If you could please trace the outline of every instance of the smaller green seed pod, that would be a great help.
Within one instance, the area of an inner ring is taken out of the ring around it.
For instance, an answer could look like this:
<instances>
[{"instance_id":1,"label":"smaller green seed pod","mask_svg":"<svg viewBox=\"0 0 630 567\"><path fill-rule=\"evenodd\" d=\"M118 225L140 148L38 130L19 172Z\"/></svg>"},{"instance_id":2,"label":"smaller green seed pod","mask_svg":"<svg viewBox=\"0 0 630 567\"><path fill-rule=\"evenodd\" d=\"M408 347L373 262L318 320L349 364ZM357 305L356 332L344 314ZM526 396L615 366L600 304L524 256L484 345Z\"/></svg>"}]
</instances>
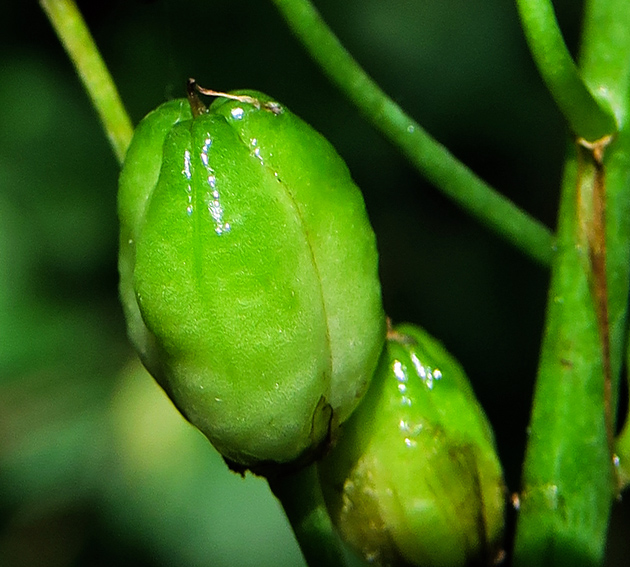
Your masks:
<instances>
[{"instance_id":1,"label":"smaller green seed pod","mask_svg":"<svg viewBox=\"0 0 630 567\"><path fill-rule=\"evenodd\" d=\"M381 302L376 244L360 191L352 181L348 169L333 147L317 132L283 106L258 91L221 94L207 110L191 90L189 99L167 102L140 122L129 149L119 183L120 249L120 288L129 334L143 362L183 414L202 431L236 470L248 468L264 474L281 466L305 462L317 455L338 425L347 419L359 402L376 367L385 336L385 318Z\"/></svg>"},{"instance_id":2,"label":"smaller green seed pod","mask_svg":"<svg viewBox=\"0 0 630 567\"><path fill-rule=\"evenodd\" d=\"M358 408L342 429L336 447L319 463L320 479L331 518L345 540L367 560L385 566L456 567L478 560L485 562L496 557L502 537L505 493L501 466L495 450L492 431L461 367L438 342L421 329L410 325L402 325L390 332L384 353L369 390Z\"/></svg>"}]
</instances>

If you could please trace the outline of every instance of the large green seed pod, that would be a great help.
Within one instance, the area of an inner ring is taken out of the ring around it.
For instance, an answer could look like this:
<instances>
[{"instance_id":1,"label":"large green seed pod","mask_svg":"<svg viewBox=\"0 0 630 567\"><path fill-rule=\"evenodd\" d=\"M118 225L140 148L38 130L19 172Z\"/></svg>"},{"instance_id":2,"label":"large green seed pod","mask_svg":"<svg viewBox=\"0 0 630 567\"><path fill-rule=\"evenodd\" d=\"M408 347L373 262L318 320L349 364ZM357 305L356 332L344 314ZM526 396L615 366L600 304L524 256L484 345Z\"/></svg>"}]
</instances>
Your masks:
<instances>
[{"instance_id":1,"label":"large green seed pod","mask_svg":"<svg viewBox=\"0 0 630 567\"><path fill-rule=\"evenodd\" d=\"M384 341L385 327L378 278L375 240L361 195L341 158L324 138L287 109L258 92L245 91L216 99L208 111L193 96L194 118L186 100L169 101L147 116L137 128L120 178L119 207L121 226L120 257L121 292L130 336L144 363L184 415L208 437L225 458L239 466L256 468L267 463L287 463L308 455L329 438L331 430L351 414L367 387Z\"/></svg>"},{"instance_id":2,"label":"large green seed pod","mask_svg":"<svg viewBox=\"0 0 630 567\"><path fill-rule=\"evenodd\" d=\"M319 463L320 479L331 518L345 540L367 559L379 565L396 566L448 567L461 566L477 560L486 565L496 556L503 528L504 490L501 466L495 451L491 429L462 369L438 342L421 329L410 325L402 325L391 332L378 369L367 394L353 415L342 428L340 438L331 453Z\"/></svg>"}]
</instances>

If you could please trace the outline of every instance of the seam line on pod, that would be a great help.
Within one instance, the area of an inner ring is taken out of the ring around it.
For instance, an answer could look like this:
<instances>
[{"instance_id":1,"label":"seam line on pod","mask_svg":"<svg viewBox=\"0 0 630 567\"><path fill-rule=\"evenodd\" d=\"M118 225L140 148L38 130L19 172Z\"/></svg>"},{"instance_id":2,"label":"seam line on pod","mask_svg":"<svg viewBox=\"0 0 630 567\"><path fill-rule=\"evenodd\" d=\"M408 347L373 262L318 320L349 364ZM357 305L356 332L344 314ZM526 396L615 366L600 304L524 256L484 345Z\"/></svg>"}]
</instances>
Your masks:
<instances>
[{"instance_id":1,"label":"seam line on pod","mask_svg":"<svg viewBox=\"0 0 630 567\"><path fill-rule=\"evenodd\" d=\"M250 155L254 155L258 160L261 166L268 175L277 182L278 182L287 196L300 222L300 227L306 241L311 259L312 264L315 270L325 323L326 338L326 342L328 353L328 387L331 384L333 375L332 348L329 325L329 319L326 301L324 295L321 275L314 250L313 249L307 228L299 207L290 189L282 179L256 154L252 154L250 145L243 138L238 129L233 128L238 138Z\"/></svg>"},{"instance_id":2,"label":"seam line on pod","mask_svg":"<svg viewBox=\"0 0 630 567\"><path fill-rule=\"evenodd\" d=\"M332 381L332 348L329 327L329 321L327 307L324 294L321 275L315 254L309 236L309 232L306 228L304 219L292 193L283 180L277 180L288 197L300 221L300 226L305 238L308 248L313 266L316 273L319 293L322 304L323 315L325 320L326 338L326 342L328 349L328 368L329 374L328 379ZM276 178L274 174L266 164L262 164L265 169L272 178Z\"/></svg>"},{"instance_id":3,"label":"seam line on pod","mask_svg":"<svg viewBox=\"0 0 630 567\"><path fill-rule=\"evenodd\" d=\"M305 226L305 223L300 210L291 192L283 180L279 180L279 183L290 200L300 221L300 226L304 235L308 248L317 279L319 294L322 304L323 315L325 322L326 342L328 354L328 365L327 363L328 374L327 378L328 382L327 387L330 387L333 377L332 347L329 326L329 320L327 307L323 290L322 280L319 268L315 254L309 237L309 233ZM275 179L273 172L264 164L263 165L266 171Z\"/></svg>"}]
</instances>

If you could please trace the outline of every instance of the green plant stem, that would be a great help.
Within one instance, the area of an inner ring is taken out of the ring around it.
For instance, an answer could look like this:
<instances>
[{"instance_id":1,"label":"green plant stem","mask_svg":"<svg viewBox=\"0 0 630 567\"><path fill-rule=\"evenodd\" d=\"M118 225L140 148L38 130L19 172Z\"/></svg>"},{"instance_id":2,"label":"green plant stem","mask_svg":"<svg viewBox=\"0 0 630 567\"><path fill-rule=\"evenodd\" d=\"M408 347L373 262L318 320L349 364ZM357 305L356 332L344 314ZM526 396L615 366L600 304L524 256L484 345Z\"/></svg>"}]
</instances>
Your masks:
<instances>
[{"instance_id":1,"label":"green plant stem","mask_svg":"<svg viewBox=\"0 0 630 567\"><path fill-rule=\"evenodd\" d=\"M627 128L626 124L630 109L630 11L627 0L586 0L583 37L579 59L582 76L593 92L597 92L601 99L606 100L614 113L621 128Z\"/></svg>"},{"instance_id":2,"label":"green plant stem","mask_svg":"<svg viewBox=\"0 0 630 567\"><path fill-rule=\"evenodd\" d=\"M627 348L628 312L628 298L630 291L630 138L630 129L625 124L612 146L607 150L606 171L606 187L607 191L606 206L607 273L610 332L611 384L613 410L616 415L617 402L624 352ZM628 470L630 463L630 440L626 442L622 433L615 451L622 467ZM619 474L619 488L625 485L621 468ZM625 435L630 435L626 424Z\"/></svg>"},{"instance_id":3,"label":"green plant stem","mask_svg":"<svg viewBox=\"0 0 630 567\"><path fill-rule=\"evenodd\" d=\"M67 52L99 116L118 161L122 164L133 133L133 126L121 101L115 85L75 2L71 0L40 0L41 5Z\"/></svg>"},{"instance_id":4,"label":"green plant stem","mask_svg":"<svg viewBox=\"0 0 630 567\"><path fill-rule=\"evenodd\" d=\"M570 54L560 31L551 0L516 0L522 24L532 55L543 78L551 94L575 135L590 141L594 141L615 132L617 128L615 118L606 101L594 95L582 78L579 70Z\"/></svg>"},{"instance_id":5,"label":"green plant stem","mask_svg":"<svg viewBox=\"0 0 630 567\"><path fill-rule=\"evenodd\" d=\"M592 292L594 278L589 257L589 246L582 221L592 214L589 197L595 174L592 164L580 172L577 155L574 148L566 164L559 218L557 253L553 263L545 332L530 424L530 431L523 473L514 562L517 567L552 565L595 566L600 564L603 555L613 481L605 415L604 366L599 332L597 307Z\"/></svg>"},{"instance_id":6,"label":"green plant stem","mask_svg":"<svg viewBox=\"0 0 630 567\"><path fill-rule=\"evenodd\" d=\"M545 332L530 424L530 433L523 471L521 500L515 548L515 566L562 565L600 565L605 551L606 533L611 504L627 476L630 459L630 437L627 429L612 449L612 426L626 338L630 240L629 209L630 169L630 136L623 130L606 150L604 162L606 209L605 228L608 349L603 344L601 312L598 307L598 281L592 262L592 252L588 233L593 227L592 193L597 171L587 151L581 148L582 162L579 166L575 147L567 160L559 218L558 251L553 263ZM613 466L613 449L617 454L620 465L616 472Z\"/></svg>"},{"instance_id":7,"label":"green plant stem","mask_svg":"<svg viewBox=\"0 0 630 567\"><path fill-rule=\"evenodd\" d=\"M607 96L619 124L619 130L598 163L596 153L573 146L566 163L558 226L558 252L553 264L546 325L530 425L530 434L523 471L521 505L517 526L514 559L515 566L561 565L593 566L602 564L611 505L630 468L630 435L627 428L614 445L612 437L619 380L627 331L627 301L630 284L630 130L624 118L628 116L630 68L630 12L620 0L591 0L587 5L580 63L585 80ZM598 184L603 202L599 224L595 196ZM603 255L603 272L594 259ZM619 459L619 466L615 469L615 450Z\"/></svg>"},{"instance_id":8,"label":"green plant stem","mask_svg":"<svg viewBox=\"0 0 630 567\"><path fill-rule=\"evenodd\" d=\"M616 191L609 191L607 207L609 222L608 240L615 243L614 239L630 231L630 147L628 118L630 114L630 13L626 0L587 0L585 8L585 26L580 61L584 78L593 88L597 88L609 102L622 128L616 145L626 151L617 151L612 155L608 169L608 186L620 188ZM618 259L609 262L608 269L611 293L609 299L611 313L620 312L627 306L630 254L630 246L622 238L612 249L619 250ZM618 489L622 490L630 484L630 422L625 415L625 425L615 444L616 461L618 465ZM611 323L611 331L621 338L627 329L627 314L624 310L625 317L619 317L615 330ZM627 349L628 364L630 362L630 347L625 339L620 339Z\"/></svg>"},{"instance_id":9,"label":"green plant stem","mask_svg":"<svg viewBox=\"0 0 630 567\"><path fill-rule=\"evenodd\" d=\"M273 493L281 503L294 532L307 563L311 567L345 567L347 563L343 551L342 545L329 517L322 494L316 465L312 465L293 474L275 478L268 481Z\"/></svg>"},{"instance_id":10,"label":"green plant stem","mask_svg":"<svg viewBox=\"0 0 630 567\"><path fill-rule=\"evenodd\" d=\"M367 119L391 141L430 182L488 227L540 263L549 264L552 254L552 237L549 230L496 191L455 158L447 149L436 141L418 124L403 112L378 86L365 72L345 49L308 0L273 0L289 26L311 55L329 77L358 108Z\"/></svg>"}]
</instances>

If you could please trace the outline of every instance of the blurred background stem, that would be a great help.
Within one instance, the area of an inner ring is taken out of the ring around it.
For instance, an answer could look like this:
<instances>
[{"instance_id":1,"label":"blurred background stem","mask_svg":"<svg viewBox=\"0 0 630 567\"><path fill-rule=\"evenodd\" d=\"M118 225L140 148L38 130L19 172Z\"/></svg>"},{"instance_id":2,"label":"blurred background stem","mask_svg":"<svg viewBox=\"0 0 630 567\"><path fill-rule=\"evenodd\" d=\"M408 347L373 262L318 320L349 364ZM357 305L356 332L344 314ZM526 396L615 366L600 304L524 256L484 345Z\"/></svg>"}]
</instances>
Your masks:
<instances>
[{"instance_id":1,"label":"blurred background stem","mask_svg":"<svg viewBox=\"0 0 630 567\"><path fill-rule=\"evenodd\" d=\"M549 230L483 181L457 159L399 107L366 73L343 46L321 17L309 0L273 0L292 31L302 43L312 57L329 77L359 109L369 122L390 140L431 183L479 221L540 263L549 264L552 252L552 237Z\"/></svg>"},{"instance_id":2,"label":"blurred background stem","mask_svg":"<svg viewBox=\"0 0 630 567\"><path fill-rule=\"evenodd\" d=\"M99 116L111 146L119 163L122 164L133 133L133 127L129 117L121 101L115 84L108 70L74 0L40 0L41 5L68 54Z\"/></svg>"}]
</instances>

